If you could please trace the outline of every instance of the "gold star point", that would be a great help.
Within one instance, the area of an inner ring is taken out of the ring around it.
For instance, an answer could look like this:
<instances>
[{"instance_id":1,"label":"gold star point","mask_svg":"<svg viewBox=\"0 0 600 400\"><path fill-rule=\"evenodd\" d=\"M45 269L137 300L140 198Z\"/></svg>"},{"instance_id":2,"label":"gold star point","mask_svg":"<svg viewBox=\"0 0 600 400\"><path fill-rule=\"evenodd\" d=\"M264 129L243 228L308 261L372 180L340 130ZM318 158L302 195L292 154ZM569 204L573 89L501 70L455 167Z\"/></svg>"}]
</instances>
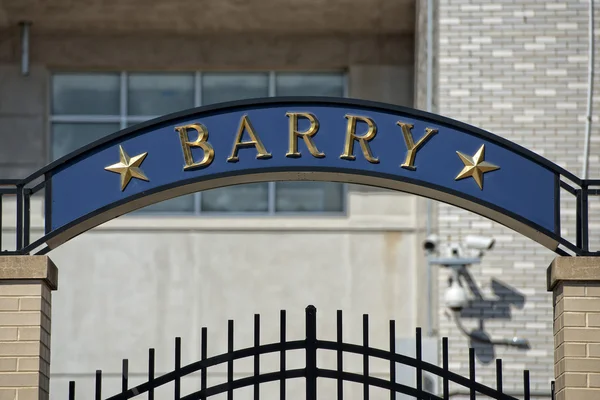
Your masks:
<instances>
[{"instance_id":1,"label":"gold star point","mask_svg":"<svg viewBox=\"0 0 600 400\"><path fill-rule=\"evenodd\" d=\"M465 178L472 177L475 181L481 190L483 190L483 175L485 173L500 169L500 167L484 161L485 145L482 145L476 153L472 157L457 151L457 154L463 163L464 167L454 180L460 180Z\"/></svg>"},{"instance_id":2,"label":"gold star point","mask_svg":"<svg viewBox=\"0 0 600 400\"><path fill-rule=\"evenodd\" d=\"M119 146L120 160L118 163L105 167L105 170L120 174L121 180L121 190L123 192L133 177L145 181L150 181L143 172L140 167L148 153L146 152L136 156L130 157L121 146Z\"/></svg>"}]
</instances>

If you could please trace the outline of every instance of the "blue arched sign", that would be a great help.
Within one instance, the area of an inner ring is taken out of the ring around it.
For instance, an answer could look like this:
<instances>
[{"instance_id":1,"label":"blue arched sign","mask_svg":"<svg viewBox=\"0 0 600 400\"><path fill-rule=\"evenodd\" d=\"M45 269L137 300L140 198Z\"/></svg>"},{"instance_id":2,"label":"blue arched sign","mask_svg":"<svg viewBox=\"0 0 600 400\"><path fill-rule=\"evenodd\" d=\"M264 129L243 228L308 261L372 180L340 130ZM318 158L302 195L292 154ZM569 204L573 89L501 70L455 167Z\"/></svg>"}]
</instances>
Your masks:
<instances>
[{"instance_id":1,"label":"blue arched sign","mask_svg":"<svg viewBox=\"0 0 600 400\"><path fill-rule=\"evenodd\" d=\"M196 191L242 183L279 180L306 180L347 182L369 185L422 195L472 211L505 225L557 252L560 244L575 248L560 236L560 179L562 175L579 184L578 178L531 152L488 132L442 117L406 108L349 99L323 98L270 98L227 103L179 112L126 129L89 145L55 162L28 178L30 182L44 176L46 234L37 244L46 243L53 248L89 229L118 216L153 203Z\"/></svg>"}]
</instances>

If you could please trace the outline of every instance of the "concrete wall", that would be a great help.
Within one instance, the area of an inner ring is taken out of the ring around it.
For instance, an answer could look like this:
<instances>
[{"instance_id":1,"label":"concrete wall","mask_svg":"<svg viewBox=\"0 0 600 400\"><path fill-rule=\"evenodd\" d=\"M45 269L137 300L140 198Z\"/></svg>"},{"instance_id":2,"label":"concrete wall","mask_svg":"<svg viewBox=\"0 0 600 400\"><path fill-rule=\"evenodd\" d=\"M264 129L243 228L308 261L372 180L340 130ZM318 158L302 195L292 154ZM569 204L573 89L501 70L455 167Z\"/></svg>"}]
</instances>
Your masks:
<instances>
[{"instance_id":1,"label":"concrete wall","mask_svg":"<svg viewBox=\"0 0 600 400\"><path fill-rule=\"evenodd\" d=\"M32 69L28 77L20 77L20 67L16 64L0 64L0 135L3 144L0 148L0 177L5 178L23 178L46 164L47 135L42 134L47 130L47 115L48 75L45 68L37 66Z\"/></svg>"},{"instance_id":2,"label":"concrete wall","mask_svg":"<svg viewBox=\"0 0 600 400\"><path fill-rule=\"evenodd\" d=\"M236 323L235 348L252 346L252 316L259 312L263 318L262 339L266 342L278 341L279 309L288 309L288 337L300 339L304 333L304 307L313 303L318 309L318 334L331 340L335 339L335 311L340 308L346 312L345 339L358 343L362 341L361 313L370 313L371 342L380 347L388 347L388 319L397 319L401 338L414 334L417 305L424 303L414 268L414 235L399 228L389 232L366 232L360 229L345 231L316 228L308 232L265 232L260 230L241 232L135 232L125 230L89 233L53 253L54 259L63 266L61 285L71 288L56 295L54 306L54 334L51 389L53 398L62 398L69 380L76 377L81 389L91 394L93 373L97 367L114 374L119 372L121 358L130 358L130 371L144 375L147 371L147 348L157 348L157 372L167 372L173 368L173 338L181 335L184 345L184 364L199 359L200 327L209 327L209 352L215 355L226 351L226 319L234 319ZM252 375L252 363L248 361L235 366L237 375ZM380 376L387 376L388 364L372 362L371 371ZM361 371L361 357L349 357L346 362L353 371ZM116 392L121 385L118 377L107 382L107 393ZM275 355L268 358L263 370L276 370L278 360ZM224 379L222 367L208 373L213 380ZM96 246L105 250L97 253L76 251ZM319 358L332 368L335 355ZM290 359L292 364L303 363L303 355Z\"/></svg>"}]
</instances>

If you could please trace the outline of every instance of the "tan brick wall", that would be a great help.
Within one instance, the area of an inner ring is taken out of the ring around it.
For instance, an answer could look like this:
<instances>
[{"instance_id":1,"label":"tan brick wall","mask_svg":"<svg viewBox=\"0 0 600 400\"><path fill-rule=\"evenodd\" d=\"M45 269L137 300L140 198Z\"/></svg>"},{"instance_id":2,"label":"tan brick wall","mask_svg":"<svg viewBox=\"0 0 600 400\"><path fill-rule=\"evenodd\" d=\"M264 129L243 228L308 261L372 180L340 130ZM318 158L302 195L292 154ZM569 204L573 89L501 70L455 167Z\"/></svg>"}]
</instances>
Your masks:
<instances>
[{"instance_id":1,"label":"tan brick wall","mask_svg":"<svg viewBox=\"0 0 600 400\"><path fill-rule=\"evenodd\" d=\"M567 281L558 283L554 290L554 297L555 313L554 324L555 360L554 367L555 371L557 400L571 400L600 398L600 282L587 282Z\"/></svg>"},{"instance_id":2,"label":"tan brick wall","mask_svg":"<svg viewBox=\"0 0 600 400\"><path fill-rule=\"evenodd\" d=\"M51 310L51 291L57 289L57 269L47 256L6 256L0 258L0 400L40 400L49 398L50 354Z\"/></svg>"},{"instance_id":3,"label":"tan brick wall","mask_svg":"<svg viewBox=\"0 0 600 400\"><path fill-rule=\"evenodd\" d=\"M51 291L47 283L43 281L19 281L3 280L0 284L0 399L47 399L49 395L50 342Z\"/></svg>"}]
</instances>

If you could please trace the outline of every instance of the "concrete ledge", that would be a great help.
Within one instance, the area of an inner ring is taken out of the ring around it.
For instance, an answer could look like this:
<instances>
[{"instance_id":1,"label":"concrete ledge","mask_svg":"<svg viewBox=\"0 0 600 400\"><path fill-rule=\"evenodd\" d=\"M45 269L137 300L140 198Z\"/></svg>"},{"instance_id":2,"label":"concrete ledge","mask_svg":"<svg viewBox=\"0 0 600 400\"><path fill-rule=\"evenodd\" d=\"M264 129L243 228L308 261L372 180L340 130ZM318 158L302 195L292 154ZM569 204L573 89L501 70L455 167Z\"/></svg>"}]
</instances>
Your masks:
<instances>
[{"instance_id":1,"label":"concrete ledge","mask_svg":"<svg viewBox=\"0 0 600 400\"><path fill-rule=\"evenodd\" d=\"M547 290L551 292L559 281L596 281L600 283L600 257L570 257L556 257L548 268L547 271Z\"/></svg>"},{"instance_id":2,"label":"concrete ledge","mask_svg":"<svg viewBox=\"0 0 600 400\"><path fill-rule=\"evenodd\" d=\"M58 269L48 256L0 256L0 282L14 280L41 280L45 281L52 290L58 289Z\"/></svg>"}]
</instances>

